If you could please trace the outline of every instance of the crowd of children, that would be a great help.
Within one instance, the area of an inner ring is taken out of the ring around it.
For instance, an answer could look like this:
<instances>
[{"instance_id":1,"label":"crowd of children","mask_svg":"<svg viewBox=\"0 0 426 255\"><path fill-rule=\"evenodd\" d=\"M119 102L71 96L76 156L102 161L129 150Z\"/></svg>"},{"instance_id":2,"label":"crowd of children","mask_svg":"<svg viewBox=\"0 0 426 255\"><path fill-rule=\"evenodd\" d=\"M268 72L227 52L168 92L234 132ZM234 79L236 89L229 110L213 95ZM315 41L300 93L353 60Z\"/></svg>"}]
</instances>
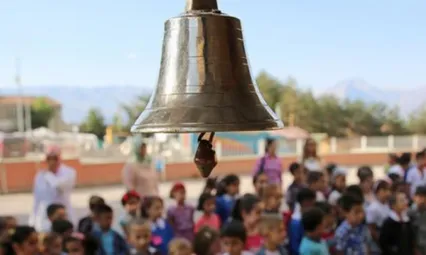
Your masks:
<instances>
[{"instance_id":1,"label":"crowd of children","mask_svg":"<svg viewBox=\"0 0 426 255\"><path fill-rule=\"evenodd\" d=\"M253 175L254 194L239 195L240 177L231 174L219 179L207 179L205 187L199 197L197 207L186 202L186 190L183 183L175 183L170 190L170 197L176 202L167 209L162 198L154 196L142 197L135 191L127 191L120 200L125 212L118 220L123 231L113 229L114 212L102 197L94 196L89 200L90 215L81 219L76 227L68 220L64 206L59 204L48 205L46 213L51 223L50 228L39 233L31 226L18 225L14 217L2 217L0 224L1 255L64 255L146 255L150 254L203 255L227 254L232 255L364 255L368 254L399 255L426 254L426 150L415 154L415 164L404 154L400 156L391 155L389 171L386 178L375 180L372 169L367 166L359 167L357 174L360 184L346 186L346 170L331 163L321 171L308 169L303 164L293 163L288 166L294 180L283 193L280 183L268 182L268 177L262 168ZM200 211L200 216L196 217L196 211Z\"/></svg>"}]
</instances>

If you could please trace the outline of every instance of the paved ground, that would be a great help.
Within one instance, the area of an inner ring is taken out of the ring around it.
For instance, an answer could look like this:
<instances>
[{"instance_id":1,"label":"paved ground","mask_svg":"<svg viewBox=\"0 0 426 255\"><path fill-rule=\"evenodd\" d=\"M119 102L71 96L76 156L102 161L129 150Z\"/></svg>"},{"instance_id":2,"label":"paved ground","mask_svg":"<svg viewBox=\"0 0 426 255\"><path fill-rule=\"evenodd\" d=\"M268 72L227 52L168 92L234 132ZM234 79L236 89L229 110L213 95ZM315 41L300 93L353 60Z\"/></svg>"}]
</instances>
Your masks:
<instances>
[{"instance_id":1,"label":"paved ground","mask_svg":"<svg viewBox=\"0 0 426 255\"><path fill-rule=\"evenodd\" d=\"M104 197L107 201L115 210L117 215L122 214L121 204L119 202L124 191L123 186L110 186L108 187L100 187L76 189L72 195L72 204L74 207L76 218L80 218L84 216L88 213L87 207L87 203L90 196L95 194ZM16 217L20 223L24 224L28 222L28 216L32 206L32 194L28 193L24 194L0 195L0 215L12 215ZM204 185L203 180L185 180L184 182L186 186L188 199L189 203L196 204L196 201ZM241 183L240 190L242 194L253 191L251 176L241 176ZM168 194L172 184L173 183L165 182L160 184L160 193L162 197L168 198ZM348 179L348 183L352 184L357 182L356 173L356 168L348 168L349 172ZM383 167L374 167L375 177L379 177L383 176ZM284 174L284 189L290 183L292 177L288 174ZM166 199L166 204L170 204L172 202L170 199ZM114 227L118 227L116 223Z\"/></svg>"}]
</instances>

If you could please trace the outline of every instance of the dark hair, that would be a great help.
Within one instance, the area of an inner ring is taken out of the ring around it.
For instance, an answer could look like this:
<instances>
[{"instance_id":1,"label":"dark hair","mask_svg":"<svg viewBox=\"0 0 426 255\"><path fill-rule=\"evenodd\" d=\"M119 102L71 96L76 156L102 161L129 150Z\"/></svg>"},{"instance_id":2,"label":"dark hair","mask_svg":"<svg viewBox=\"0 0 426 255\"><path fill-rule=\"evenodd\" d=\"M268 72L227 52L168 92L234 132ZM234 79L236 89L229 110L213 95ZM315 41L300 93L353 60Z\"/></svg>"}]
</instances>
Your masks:
<instances>
[{"instance_id":1,"label":"dark hair","mask_svg":"<svg viewBox=\"0 0 426 255\"><path fill-rule=\"evenodd\" d=\"M393 183L403 181L401 180L402 178L399 174L395 173L389 173L388 176L389 178Z\"/></svg>"},{"instance_id":2,"label":"dark hair","mask_svg":"<svg viewBox=\"0 0 426 255\"><path fill-rule=\"evenodd\" d=\"M243 243L245 243L247 238L247 234L243 223L241 221L237 220L231 220L231 221L227 223L222 227L221 232L221 237L227 237L236 238L240 239Z\"/></svg>"},{"instance_id":3,"label":"dark hair","mask_svg":"<svg viewBox=\"0 0 426 255\"><path fill-rule=\"evenodd\" d=\"M373 190L376 195L379 191L386 189L390 189L391 188L391 184L388 182L384 180L378 180L376 184L375 182L374 189L375 190Z\"/></svg>"},{"instance_id":4,"label":"dark hair","mask_svg":"<svg viewBox=\"0 0 426 255\"><path fill-rule=\"evenodd\" d=\"M292 162L289 167L289 170L292 175L294 175L297 170L300 169L301 166L300 163L296 162Z\"/></svg>"},{"instance_id":5,"label":"dark hair","mask_svg":"<svg viewBox=\"0 0 426 255\"><path fill-rule=\"evenodd\" d=\"M144 199L142 204L141 211L141 215L143 218L147 218L149 217L148 212L149 209L151 208L155 201L158 201L162 203L162 204L164 203L161 197L156 196L152 196Z\"/></svg>"},{"instance_id":6,"label":"dark hair","mask_svg":"<svg viewBox=\"0 0 426 255\"><path fill-rule=\"evenodd\" d=\"M330 164L327 164L325 168L327 172L328 175L331 176L332 176L332 175L334 171L337 167L337 164L333 163L328 163Z\"/></svg>"},{"instance_id":7,"label":"dark hair","mask_svg":"<svg viewBox=\"0 0 426 255\"><path fill-rule=\"evenodd\" d=\"M246 194L241 197L237 199L232 210L231 217L233 218L231 219L243 221L242 214L244 212L249 213L247 212L251 212L254 208L256 204L260 202L260 199L256 196L252 194Z\"/></svg>"},{"instance_id":8,"label":"dark hair","mask_svg":"<svg viewBox=\"0 0 426 255\"><path fill-rule=\"evenodd\" d=\"M74 227L72 223L68 220L55 220L54 222L53 220L51 227L51 231L58 234L63 234L70 230L73 230Z\"/></svg>"},{"instance_id":9,"label":"dark hair","mask_svg":"<svg viewBox=\"0 0 426 255\"><path fill-rule=\"evenodd\" d=\"M358 196L350 193L344 193L341 197L339 203L340 201L339 206L344 210L342 211L349 212L353 207L364 204L363 203L363 200Z\"/></svg>"},{"instance_id":10,"label":"dark hair","mask_svg":"<svg viewBox=\"0 0 426 255\"><path fill-rule=\"evenodd\" d=\"M204 206L205 202L211 199L215 199L215 196L209 193L202 193L199 198L198 201L197 210L202 211L204 210Z\"/></svg>"},{"instance_id":11,"label":"dark hair","mask_svg":"<svg viewBox=\"0 0 426 255\"><path fill-rule=\"evenodd\" d=\"M37 233L35 229L32 227L24 225L20 225L22 226L17 226L14 230L14 231L5 242L2 243L2 247L4 252L4 254L11 255L12 255L16 254L13 247L14 244L23 244L33 233Z\"/></svg>"},{"instance_id":12,"label":"dark hair","mask_svg":"<svg viewBox=\"0 0 426 255\"><path fill-rule=\"evenodd\" d=\"M207 189L214 190L216 189L217 185L217 177L208 177L210 178L206 178L205 183L205 187L204 185L203 192L201 193L205 193Z\"/></svg>"},{"instance_id":13,"label":"dark hair","mask_svg":"<svg viewBox=\"0 0 426 255\"><path fill-rule=\"evenodd\" d=\"M195 234L193 242L193 250L194 254L201 255L211 255L210 253L210 249L214 242L220 237L218 232L215 230L207 226L204 226L196 233Z\"/></svg>"},{"instance_id":14,"label":"dark hair","mask_svg":"<svg viewBox=\"0 0 426 255\"><path fill-rule=\"evenodd\" d=\"M308 185L312 184L319 181L324 175L322 172L316 171L311 171L308 173L307 180Z\"/></svg>"},{"instance_id":15,"label":"dark hair","mask_svg":"<svg viewBox=\"0 0 426 255\"><path fill-rule=\"evenodd\" d=\"M357 176L359 180L361 183L368 179L373 177L374 175L372 170L370 166L365 165L360 167L359 167L357 171Z\"/></svg>"},{"instance_id":16,"label":"dark hair","mask_svg":"<svg viewBox=\"0 0 426 255\"><path fill-rule=\"evenodd\" d=\"M227 193L227 190L228 186L234 184L239 183L239 181L240 181L238 176L234 174L231 174L227 175L222 179L219 181L217 189L217 196L221 196Z\"/></svg>"},{"instance_id":17,"label":"dark hair","mask_svg":"<svg viewBox=\"0 0 426 255\"><path fill-rule=\"evenodd\" d=\"M416 157L416 161L417 160L424 158L426 155L426 151L424 150L417 152L415 156Z\"/></svg>"},{"instance_id":18,"label":"dark hair","mask_svg":"<svg viewBox=\"0 0 426 255\"><path fill-rule=\"evenodd\" d=\"M397 161L398 157L397 154L393 153L389 153L388 156L390 159Z\"/></svg>"},{"instance_id":19,"label":"dark hair","mask_svg":"<svg viewBox=\"0 0 426 255\"><path fill-rule=\"evenodd\" d=\"M141 199L141 198L139 194L135 191L131 190L133 191L128 191L122 196L121 201L121 205L124 206L128 203L130 199L137 199L139 202Z\"/></svg>"},{"instance_id":20,"label":"dark hair","mask_svg":"<svg viewBox=\"0 0 426 255\"><path fill-rule=\"evenodd\" d=\"M263 170L262 168L257 171L256 172L253 176L252 182L254 186L255 183L256 184L257 181L260 175L265 174L264 168Z\"/></svg>"},{"instance_id":21,"label":"dark hair","mask_svg":"<svg viewBox=\"0 0 426 255\"><path fill-rule=\"evenodd\" d=\"M299 204L301 204L306 201L312 201L316 199L316 193L312 190L308 188L302 188L297 194L296 199Z\"/></svg>"},{"instance_id":22,"label":"dark hair","mask_svg":"<svg viewBox=\"0 0 426 255\"><path fill-rule=\"evenodd\" d=\"M418 186L415 191L415 195L418 196L426 197L426 185L420 185L422 186Z\"/></svg>"},{"instance_id":23,"label":"dark hair","mask_svg":"<svg viewBox=\"0 0 426 255\"><path fill-rule=\"evenodd\" d=\"M407 152L403 153L402 153L400 157L398 159L398 164L403 165L408 165L411 161L411 153Z\"/></svg>"},{"instance_id":24,"label":"dark hair","mask_svg":"<svg viewBox=\"0 0 426 255\"><path fill-rule=\"evenodd\" d=\"M364 195L362 190L360 186L358 185L352 185L348 186L345 190L346 195L347 194L351 194L358 197L362 200L364 201Z\"/></svg>"},{"instance_id":25,"label":"dark hair","mask_svg":"<svg viewBox=\"0 0 426 255\"><path fill-rule=\"evenodd\" d=\"M327 202L320 201L315 203L315 207L320 209L325 213L323 214L327 214L327 215L332 213L333 211L333 207Z\"/></svg>"},{"instance_id":26,"label":"dark hair","mask_svg":"<svg viewBox=\"0 0 426 255\"><path fill-rule=\"evenodd\" d=\"M111 213L113 213L113 210L109 205L105 204L99 204L99 205L95 207L95 209L94 213L98 216L102 214Z\"/></svg>"},{"instance_id":27,"label":"dark hair","mask_svg":"<svg viewBox=\"0 0 426 255\"><path fill-rule=\"evenodd\" d=\"M269 148L270 148L270 146L277 140L273 138L266 138L265 143L265 153L267 153Z\"/></svg>"},{"instance_id":28,"label":"dark hair","mask_svg":"<svg viewBox=\"0 0 426 255\"><path fill-rule=\"evenodd\" d=\"M43 241L43 245L46 247L51 245L55 240L62 237L59 233L51 232L53 233L50 233L44 237Z\"/></svg>"},{"instance_id":29,"label":"dark hair","mask_svg":"<svg viewBox=\"0 0 426 255\"><path fill-rule=\"evenodd\" d=\"M65 252L69 252L66 248L66 244L70 242L80 242L82 245L84 249L84 254L87 255L91 255L96 254L99 248L99 244L95 238L90 235L84 235L83 239L79 238L75 236L70 236L65 238L63 243Z\"/></svg>"},{"instance_id":30,"label":"dark hair","mask_svg":"<svg viewBox=\"0 0 426 255\"><path fill-rule=\"evenodd\" d=\"M94 195L90 197L89 201L89 205L90 211L94 211L96 206L103 204L105 204L105 200L101 197L96 195Z\"/></svg>"},{"instance_id":31,"label":"dark hair","mask_svg":"<svg viewBox=\"0 0 426 255\"><path fill-rule=\"evenodd\" d=\"M47 211L47 215L49 218L52 217L57 211L57 210L61 209L65 209L65 208L62 204L58 204L54 203L55 204L50 204L47 208L46 213Z\"/></svg>"},{"instance_id":32,"label":"dark hair","mask_svg":"<svg viewBox=\"0 0 426 255\"><path fill-rule=\"evenodd\" d=\"M304 231L309 233L315 231L319 225L321 225L325 215L323 211L318 208L314 207L310 209L303 213L302 218L302 223Z\"/></svg>"}]
</instances>

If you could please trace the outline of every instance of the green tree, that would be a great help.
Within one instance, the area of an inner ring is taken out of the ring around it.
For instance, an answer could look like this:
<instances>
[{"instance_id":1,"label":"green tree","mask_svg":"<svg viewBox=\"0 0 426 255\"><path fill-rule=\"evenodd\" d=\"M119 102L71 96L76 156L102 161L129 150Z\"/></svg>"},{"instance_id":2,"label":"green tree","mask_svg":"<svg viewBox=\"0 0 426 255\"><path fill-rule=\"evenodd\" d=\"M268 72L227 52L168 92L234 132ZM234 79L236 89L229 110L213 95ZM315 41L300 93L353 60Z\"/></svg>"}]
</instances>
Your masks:
<instances>
[{"instance_id":1,"label":"green tree","mask_svg":"<svg viewBox=\"0 0 426 255\"><path fill-rule=\"evenodd\" d=\"M41 127L48 127L49 121L53 118L55 114L55 110L54 107L47 102L46 98L42 97L39 97L32 103L31 108L31 125L33 129Z\"/></svg>"},{"instance_id":2,"label":"green tree","mask_svg":"<svg viewBox=\"0 0 426 255\"><path fill-rule=\"evenodd\" d=\"M143 111L147 105L149 101L149 96L145 95L141 95L143 96L138 96L135 101L129 104L122 104L121 107L125 114L127 119L127 123L123 127L126 131L130 131L131 126L133 125L136 120Z\"/></svg>"},{"instance_id":3,"label":"green tree","mask_svg":"<svg viewBox=\"0 0 426 255\"><path fill-rule=\"evenodd\" d=\"M426 134L426 104L424 104L412 113L409 118L408 123L409 130L414 133L419 134Z\"/></svg>"},{"instance_id":4,"label":"green tree","mask_svg":"<svg viewBox=\"0 0 426 255\"><path fill-rule=\"evenodd\" d=\"M106 128L104 118L102 114L99 109L93 108L91 109L90 109L86 118L84 122L81 124L80 129L83 132L91 133L96 135L99 139L103 139L105 134Z\"/></svg>"}]
</instances>

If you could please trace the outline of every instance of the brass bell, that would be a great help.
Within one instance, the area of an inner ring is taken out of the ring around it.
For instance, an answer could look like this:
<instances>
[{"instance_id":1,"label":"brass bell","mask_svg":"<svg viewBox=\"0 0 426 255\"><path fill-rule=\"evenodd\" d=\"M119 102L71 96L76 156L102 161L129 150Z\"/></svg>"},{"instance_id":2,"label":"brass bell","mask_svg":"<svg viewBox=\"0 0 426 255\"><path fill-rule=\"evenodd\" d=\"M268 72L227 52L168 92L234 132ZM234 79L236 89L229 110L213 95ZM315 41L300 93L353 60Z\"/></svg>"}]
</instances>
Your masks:
<instances>
[{"instance_id":1,"label":"brass bell","mask_svg":"<svg viewBox=\"0 0 426 255\"><path fill-rule=\"evenodd\" d=\"M167 133L241 131L249 131L279 129L283 127L283 123L267 105L251 77L249 66L245 51L241 25L239 19L219 12L216 0L187 0L186 11L181 15L166 21L162 52L161 64L157 86L150 99L146 108L140 115L130 130L135 133Z\"/></svg>"}]
</instances>

